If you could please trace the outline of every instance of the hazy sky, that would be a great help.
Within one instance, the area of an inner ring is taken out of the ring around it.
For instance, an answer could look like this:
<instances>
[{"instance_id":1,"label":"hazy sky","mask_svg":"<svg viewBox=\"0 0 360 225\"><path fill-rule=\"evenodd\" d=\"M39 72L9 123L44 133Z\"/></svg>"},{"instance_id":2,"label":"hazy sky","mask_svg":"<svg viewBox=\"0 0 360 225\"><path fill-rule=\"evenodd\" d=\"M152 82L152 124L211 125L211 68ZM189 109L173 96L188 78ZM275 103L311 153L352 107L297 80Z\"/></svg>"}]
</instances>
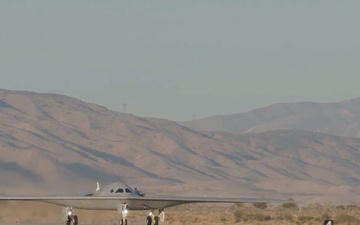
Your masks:
<instances>
[{"instance_id":1,"label":"hazy sky","mask_svg":"<svg viewBox=\"0 0 360 225\"><path fill-rule=\"evenodd\" d=\"M332 102L350 98L360 97L360 1L343 0L339 1L326 0L244 1L209 0L167 1L93 1L89 0L77 1L30 1L10 0L0 2L0 88L5 89L57 93L73 97L118 111L123 111L123 104L128 103L127 111L138 116L156 117L179 121L191 120L195 114L197 119L214 115L238 113L280 102L310 101L319 102Z\"/></svg>"}]
</instances>

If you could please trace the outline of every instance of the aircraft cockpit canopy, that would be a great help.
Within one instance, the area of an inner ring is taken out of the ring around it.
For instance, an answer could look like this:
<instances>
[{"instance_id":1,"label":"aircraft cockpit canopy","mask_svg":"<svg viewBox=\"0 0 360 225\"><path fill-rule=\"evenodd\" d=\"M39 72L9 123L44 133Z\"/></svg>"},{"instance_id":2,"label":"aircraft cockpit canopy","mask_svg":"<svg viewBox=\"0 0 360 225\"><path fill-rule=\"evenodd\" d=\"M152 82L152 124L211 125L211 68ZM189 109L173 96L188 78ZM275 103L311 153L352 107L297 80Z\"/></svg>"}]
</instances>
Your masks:
<instances>
[{"instance_id":1,"label":"aircraft cockpit canopy","mask_svg":"<svg viewBox=\"0 0 360 225\"><path fill-rule=\"evenodd\" d=\"M133 193L133 191L129 188L120 188L116 189L116 191L112 188L110 191L110 193Z\"/></svg>"},{"instance_id":2,"label":"aircraft cockpit canopy","mask_svg":"<svg viewBox=\"0 0 360 225\"><path fill-rule=\"evenodd\" d=\"M127 185L121 182L116 182L118 183L113 183L107 186L94 194L94 195L99 196L106 196L111 195L111 196L115 195L124 196L144 196L144 194L140 192L139 192L137 188L134 188L134 189Z\"/></svg>"}]
</instances>

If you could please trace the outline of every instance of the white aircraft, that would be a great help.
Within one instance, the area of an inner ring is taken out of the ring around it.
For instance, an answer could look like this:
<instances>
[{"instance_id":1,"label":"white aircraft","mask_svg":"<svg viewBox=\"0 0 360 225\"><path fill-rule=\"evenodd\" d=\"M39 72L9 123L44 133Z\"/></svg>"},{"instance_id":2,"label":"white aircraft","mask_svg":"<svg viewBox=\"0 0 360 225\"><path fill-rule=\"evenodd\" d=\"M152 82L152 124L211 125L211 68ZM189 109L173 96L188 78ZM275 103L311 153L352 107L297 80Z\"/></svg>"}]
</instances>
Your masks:
<instances>
[{"instance_id":1,"label":"white aircraft","mask_svg":"<svg viewBox=\"0 0 360 225\"><path fill-rule=\"evenodd\" d=\"M208 196L200 197L188 197L144 195L146 194L140 192L136 187L134 189L124 183L118 182L109 185L102 189L100 189L98 182L97 187L95 192L84 196L80 196L76 195L72 196L6 196L0 196L0 201L8 200L15 201L31 201L44 202L64 206L64 218L66 221L66 225L78 225L78 217L74 213L74 209L105 210L117 210L122 217L121 221L121 225L127 225L127 220L126 218L129 210L150 210L151 214L154 210L158 210L159 215L155 217L155 221L154 225L158 225L159 219L162 223L165 218L164 209L176 205L192 203L247 203L264 202L268 203L273 202L280 203L286 200L268 198L224 197L212 197Z\"/></svg>"}]
</instances>

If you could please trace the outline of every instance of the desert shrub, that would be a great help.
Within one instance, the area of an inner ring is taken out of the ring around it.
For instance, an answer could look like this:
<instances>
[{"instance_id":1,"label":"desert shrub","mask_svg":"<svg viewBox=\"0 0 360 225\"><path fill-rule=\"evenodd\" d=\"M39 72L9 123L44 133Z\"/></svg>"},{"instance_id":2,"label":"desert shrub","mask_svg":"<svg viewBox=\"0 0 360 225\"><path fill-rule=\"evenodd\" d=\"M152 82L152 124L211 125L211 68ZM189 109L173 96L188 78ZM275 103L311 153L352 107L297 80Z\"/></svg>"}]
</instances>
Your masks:
<instances>
[{"instance_id":1,"label":"desert shrub","mask_svg":"<svg viewBox=\"0 0 360 225\"><path fill-rule=\"evenodd\" d=\"M268 221L272 219L270 215L266 215L264 219L266 220L264 221Z\"/></svg>"},{"instance_id":2,"label":"desert shrub","mask_svg":"<svg viewBox=\"0 0 360 225\"><path fill-rule=\"evenodd\" d=\"M239 208L244 207L244 203L235 203L235 206Z\"/></svg>"},{"instance_id":3,"label":"desert shrub","mask_svg":"<svg viewBox=\"0 0 360 225\"><path fill-rule=\"evenodd\" d=\"M234 214L236 222L247 221L267 221L271 220L271 216L270 215L266 215L262 213L252 213L246 212L242 210L236 210Z\"/></svg>"},{"instance_id":4,"label":"desert shrub","mask_svg":"<svg viewBox=\"0 0 360 225\"><path fill-rule=\"evenodd\" d=\"M336 205L336 209L341 210L345 210L345 206L341 205L337 206Z\"/></svg>"},{"instance_id":5,"label":"desert shrub","mask_svg":"<svg viewBox=\"0 0 360 225\"><path fill-rule=\"evenodd\" d=\"M266 209L267 207L267 203L263 202L257 202L253 203L253 206L260 209Z\"/></svg>"},{"instance_id":6,"label":"desert shrub","mask_svg":"<svg viewBox=\"0 0 360 225\"><path fill-rule=\"evenodd\" d=\"M348 210L357 210L360 208L356 205L349 205L345 208Z\"/></svg>"},{"instance_id":7,"label":"desert shrub","mask_svg":"<svg viewBox=\"0 0 360 225\"><path fill-rule=\"evenodd\" d=\"M332 218L328 213L326 213L322 215L321 220L328 220Z\"/></svg>"},{"instance_id":8,"label":"desert shrub","mask_svg":"<svg viewBox=\"0 0 360 225\"><path fill-rule=\"evenodd\" d=\"M235 220L236 222L245 221L244 218L245 220L245 215L244 217L245 213L241 210L235 210L234 214Z\"/></svg>"},{"instance_id":9,"label":"desert shrub","mask_svg":"<svg viewBox=\"0 0 360 225\"><path fill-rule=\"evenodd\" d=\"M250 221L254 220L254 214L247 212L246 212L242 210L238 210L234 212L236 213L235 214L236 222L245 221Z\"/></svg>"},{"instance_id":10,"label":"desert shrub","mask_svg":"<svg viewBox=\"0 0 360 225\"><path fill-rule=\"evenodd\" d=\"M299 216L298 219L300 222L307 222L312 220L314 218L311 216Z\"/></svg>"},{"instance_id":11,"label":"desert shrub","mask_svg":"<svg viewBox=\"0 0 360 225\"><path fill-rule=\"evenodd\" d=\"M315 204L310 204L307 208L307 209L312 210L319 210L320 211L324 209L324 206L318 203L313 203Z\"/></svg>"},{"instance_id":12,"label":"desert shrub","mask_svg":"<svg viewBox=\"0 0 360 225\"><path fill-rule=\"evenodd\" d=\"M293 215L288 213L281 213L276 216L276 220L285 221L293 221Z\"/></svg>"},{"instance_id":13,"label":"desert shrub","mask_svg":"<svg viewBox=\"0 0 360 225\"><path fill-rule=\"evenodd\" d=\"M340 214L336 216L334 220L335 220L337 224L359 224L360 220L354 216L346 214Z\"/></svg>"},{"instance_id":14,"label":"desert shrub","mask_svg":"<svg viewBox=\"0 0 360 225\"><path fill-rule=\"evenodd\" d=\"M294 209L298 208L298 205L294 202L286 202L288 203L283 203L282 206L284 209Z\"/></svg>"},{"instance_id":15,"label":"desert shrub","mask_svg":"<svg viewBox=\"0 0 360 225\"><path fill-rule=\"evenodd\" d=\"M220 219L221 222L225 222L228 221L228 218L223 216L221 216Z\"/></svg>"},{"instance_id":16,"label":"desert shrub","mask_svg":"<svg viewBox=\"0 0 360 225\"><path fill-rule=\"evenodd\" d=\"M260 213L253 213L255 214L251 214L251 216L252 220L257 221L266 221L271 220L271 217L268 215L267 215Z\"/></svg>"}]
</instances>

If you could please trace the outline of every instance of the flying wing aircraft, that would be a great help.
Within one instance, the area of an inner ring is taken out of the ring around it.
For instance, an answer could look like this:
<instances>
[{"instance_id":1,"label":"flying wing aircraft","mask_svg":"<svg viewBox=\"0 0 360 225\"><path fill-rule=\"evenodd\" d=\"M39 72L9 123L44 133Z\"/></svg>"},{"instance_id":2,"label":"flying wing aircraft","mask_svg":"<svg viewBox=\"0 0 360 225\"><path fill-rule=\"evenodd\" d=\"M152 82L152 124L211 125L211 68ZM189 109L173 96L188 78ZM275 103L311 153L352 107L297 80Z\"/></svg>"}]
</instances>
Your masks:
<instances>
[{"instance_id":1,"label":"flying wing aircraft","mask_svg":"<svg viewBox=\"0 0 360 225\"><path fill-rule=\"evenodd\" d=\"M127 220L126 218L129 210L148 210L152 212L157 209L159 213L155 221L154 225L158 225L159 219L162 223L165 218L164 209L176 205L192 203L244 203L265 202L269 203L274 202L279 203L287 201L280 199L264 198L230 197L215 197L207 196L202 197L164 196L146 195L142 193L136 188L132 188L126 184L121 182L117 182L100 189L98 182L96 192L80 196L76 195L72 196L6 196L0 196L0 201L6 200L17 201L33 201L49 203L64 206L64 217L66 221L66 225L78 225L78 217L74 213L74 209L105 210L117 210L122 217L121 221L121 225L127 225Z\"/></svg>"}]
</instances>

